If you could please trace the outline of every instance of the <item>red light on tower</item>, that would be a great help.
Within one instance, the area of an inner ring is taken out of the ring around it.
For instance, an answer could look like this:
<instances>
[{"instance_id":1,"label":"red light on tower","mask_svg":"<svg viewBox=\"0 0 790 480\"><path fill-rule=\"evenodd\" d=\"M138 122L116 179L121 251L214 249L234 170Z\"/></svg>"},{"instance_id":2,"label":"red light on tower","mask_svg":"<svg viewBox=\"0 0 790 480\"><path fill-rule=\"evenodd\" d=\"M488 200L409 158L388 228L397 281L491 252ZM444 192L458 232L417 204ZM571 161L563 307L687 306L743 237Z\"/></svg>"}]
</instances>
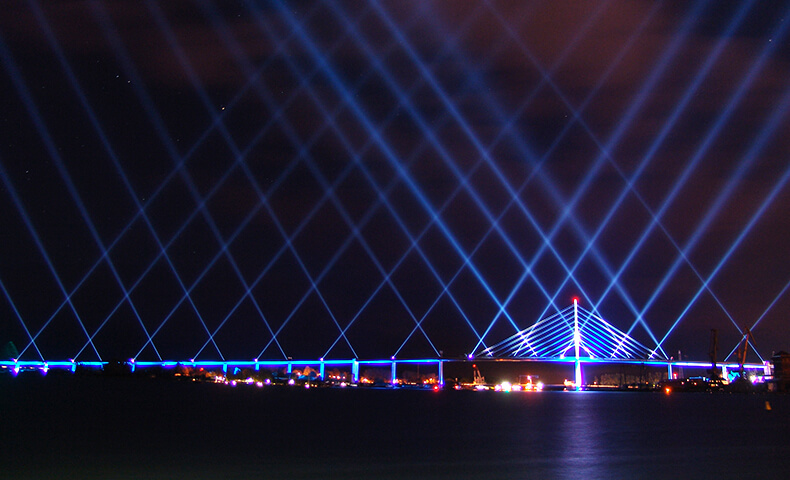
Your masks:
<instances>
[{"instance_id":1,"label":"red light on tower","mask_svg":"<svg viewBox=\"0 0 790 480\"><path fill-rule=\"evenodd\" d=\"M577 304L579 300L578 297L573 297L572 300L574 304Z\"/></svg>"}]
</instances>

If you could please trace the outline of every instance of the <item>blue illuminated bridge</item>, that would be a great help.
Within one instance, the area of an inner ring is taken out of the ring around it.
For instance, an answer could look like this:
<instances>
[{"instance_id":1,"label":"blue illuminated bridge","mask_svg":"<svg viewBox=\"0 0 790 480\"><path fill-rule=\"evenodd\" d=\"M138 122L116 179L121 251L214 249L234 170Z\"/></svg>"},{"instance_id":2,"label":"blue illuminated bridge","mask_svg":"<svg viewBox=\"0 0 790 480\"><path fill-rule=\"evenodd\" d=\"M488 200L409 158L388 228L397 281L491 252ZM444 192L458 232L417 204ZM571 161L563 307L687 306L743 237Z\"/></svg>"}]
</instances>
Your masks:
<instances>
[{"instance_id":1,"label":"blue illuminated bridge","mask_svg":"<svg viewBox=\"0 0 790 480\"><path fill-rule=\"evenodd\" d=\"M652 364L672 375L677 367L707 368L714 357L724 369L737 370L746 352L748 369L762 369L771 351L790 350L790 214L790 76L789 59L790 1L452 1L137 0L132 2L3 2L0 27L0 362L3 369L67 369L125 363L130 367L189 365L225 369L346 369L358 377L362 368L401 370L410 365L427 365L441 377L448 362L563 362L581 385L586 364Z\"/></svg>"},{"instance_id":2,"label":"blue illuminated bridge","mask_svg":"<svg viewBox=\"0 0 790 480\"><path fill-rule=\"evenodd\" d=\"M326 368L344 368L349 369L352 381L358 382L360 378L360 367L385 367L391 370L390 380L393 385L399 384L398 365L436 365L438 385L444 385L444 364L451 361L514 361L560 363L572 363L574 367L574 384L578 390L586 384L583 374L583 364L633 364L667 368L667 378L673 378L673 367L712 368L711 362L674 361L655 351L651 351L600 317L578 305L579 300L575 299L572 305L544 319L500 342L462 360L442 358L366 360L355 359L281 360L221 361L200 361L193 359L185 361L136 361L132 359L123 362L129 369L157 367L170 368L180 366L209 369L218 368L227 373L229 369L279 369L290 375L294 368L312 367L318 371L319 378L326 379ZM49 362L11 360L0 363L4 368L13 370L16 375L21 369L38 369L46 373L51 367L75 371L79 366L101 368L107 364L102 362L53 361ZM721 368L721 376L726 379L728 370L735 371L741 369L767 375L773 374L768 362L757 364L726 362L716 364L715 368Z\"/></svg>"}]
</instances>

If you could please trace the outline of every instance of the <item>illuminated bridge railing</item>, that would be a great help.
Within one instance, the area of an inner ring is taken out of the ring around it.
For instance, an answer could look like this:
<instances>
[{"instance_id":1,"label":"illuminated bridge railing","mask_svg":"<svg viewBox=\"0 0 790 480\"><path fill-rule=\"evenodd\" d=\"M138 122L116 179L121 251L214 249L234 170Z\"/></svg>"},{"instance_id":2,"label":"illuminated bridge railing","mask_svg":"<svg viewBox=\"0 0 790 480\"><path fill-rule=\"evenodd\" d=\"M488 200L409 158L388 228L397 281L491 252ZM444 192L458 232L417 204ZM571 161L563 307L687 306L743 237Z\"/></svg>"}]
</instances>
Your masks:
<instances>
[{"instance_id":1,"label":"illuminated bridge railing","mask_svg":"<svg viewBox=\"0 0 790 480\"><path fill-rule=\"evenodd\" d=\"M231 361L166 361L140 362L130 361L119 362L132 371L136 369L189 367L221 370L226 373L235 370L285 369L287 374L291 374L294 368L312 367L318 369L320 378L325 378L325 368L349 368L354 382L360 381L360 367L391 367L391 384L397 384L397 365L429 365L437 367L438 385L444 385L444 366L450 362L463 362L485 360L490 358L449 359L445 358L426 358L424 359L386 359L376 360L342 359ZM673 368L684 367L700 369L708 369L712 366L709 362L677 361L669 359L629 359L581 358L577 361L574 357L531 357L494 359L498 361L529 362L600 364L635 364L667 368L668 378L673 378ZM52 370L75 372L79 369L102 370L113 362L96 361L82 362L69 360L63 361L35 361L7 360L0 362L0 372L6 371L15 375L22 371L40 371L43 375ZM744 364L743 368L749 371L772 375L769 361L761 364ZM736 371L741 367L738 363L718 363L716 368L721 368L724 378L727 371Z\"/></svg>"},{"instance_id":2,"label":"illuminated bridge railing","mask_svg":"<svg viewBox=\"0 0 790 480\"><path fill-rule=\"evenodd\" d=\"M221 370L226 373L234 369L247 369L257 371L264 369L285 369L287 374L291 374L294 367L312 367L318 369L320 378L325 378L325 367L344 367L349 369L355 382L360 380L360 367L391 367L391 383L397 382L397 365L435 365L438 370L438 381L440 385L444 385L444 371L443 364L451 360L439 358L427 358L425 359L390 359L386 360L372 359L366 360L356 359L274 360L220 361L197 361L192 359L184 361L135 361L131 359L123 362L113 362L99 361L83 362L71 360L61 361L30 361L14 360L0 361L0 371L6 370L16 374L24 370L38 370L45 374L52 369L64 370L74 372L79 368L84 368L101 370L114 363L119 363L133 372L138 368L142 369L151 368L172 368L179 367L200 368Z\"/></svg>"}]
</instances>

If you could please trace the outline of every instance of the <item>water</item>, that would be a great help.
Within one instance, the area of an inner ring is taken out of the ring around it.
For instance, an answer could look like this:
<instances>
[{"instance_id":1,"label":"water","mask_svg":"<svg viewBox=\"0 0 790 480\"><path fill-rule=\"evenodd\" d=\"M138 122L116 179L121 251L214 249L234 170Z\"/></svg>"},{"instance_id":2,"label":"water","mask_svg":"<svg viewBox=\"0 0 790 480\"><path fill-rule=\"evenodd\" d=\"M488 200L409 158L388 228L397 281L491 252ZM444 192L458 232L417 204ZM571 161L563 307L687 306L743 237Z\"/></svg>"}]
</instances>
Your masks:
<instances>
[{"instance_id":1,"label":"water","mask_svg":"<svg viewBox=\"0 0 790 480\"><path fill-rule=\"evenodd\" d=\"M157 380L41 375L0 376L0 477L23 479L56 478L100 479L247 478L276 479L354 478L397 479L611 478L785 478L790 464L790 395L527 392L516 393L388 390L314 389L215 385Z\"/></svg>"}]
</instances>

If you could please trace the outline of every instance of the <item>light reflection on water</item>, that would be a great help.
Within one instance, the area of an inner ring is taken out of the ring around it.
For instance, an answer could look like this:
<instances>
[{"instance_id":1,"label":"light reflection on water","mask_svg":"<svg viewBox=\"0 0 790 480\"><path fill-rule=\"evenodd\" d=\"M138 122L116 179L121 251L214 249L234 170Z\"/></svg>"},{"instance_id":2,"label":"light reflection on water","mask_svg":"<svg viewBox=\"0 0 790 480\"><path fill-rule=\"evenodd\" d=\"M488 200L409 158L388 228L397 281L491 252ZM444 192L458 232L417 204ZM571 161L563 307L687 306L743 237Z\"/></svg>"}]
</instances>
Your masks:
<instances>
[{"instance_id":1,"label":"light reflection on water","mask_svg":"<svg viewBox=\"0 0 790 480\"><path fill-rule=\"evenodd\" d=\"M73 478L263 478L270 479L327 478L423 479L580 478L783 478L790 467L790 396L771 396L772 411L764 410L765 397L758 395L556 392L529 393L388 391L367 391L241 387L127 381L71 380L60 383L36 378L35 383L20 379L2 382L1 408L10 412L0 429L0 465L15 478L54 478L53 473L67 466Z\"/></svg>"},{"instance_id":2,"label":"light reflection on water","mask_svg":"<svg viewBox=\"0 0 790 480\"><path fill-rule=\"evenodd\" d=\"M603 462L607 455L604 447L608 430L603 418L594 410L589 405L595 401L593 394L584 392L572 392L563 404L565 410L557 425L558 444L561 449L557 472L561 478L604 478L606 474L606 466Z\"/></svg>"}]
</instances>

